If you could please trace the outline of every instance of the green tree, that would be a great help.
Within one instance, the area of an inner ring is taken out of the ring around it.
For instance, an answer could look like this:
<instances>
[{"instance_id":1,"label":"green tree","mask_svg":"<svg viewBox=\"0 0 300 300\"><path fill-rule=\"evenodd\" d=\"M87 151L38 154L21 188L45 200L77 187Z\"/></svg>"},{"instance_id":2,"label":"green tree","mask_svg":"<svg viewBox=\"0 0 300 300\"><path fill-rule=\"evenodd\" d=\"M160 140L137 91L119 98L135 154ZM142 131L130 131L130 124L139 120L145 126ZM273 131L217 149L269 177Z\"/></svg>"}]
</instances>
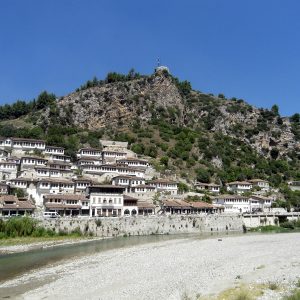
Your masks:
<instances>
[{"instance_id":1,"label":"green tree","mask_svg":"<svg viewBox=\"0 0 300 300\"><path fill-rule=\"evenodd\" d=\"M36 108L38 109L42 109L46 107L56 103L56 96L52 93L50 94L46 92L48 91L43 91L38 97L36 103Z\"/></svg>"},{"instance_id":2,"label":"green tree","mask_svg":"<svg viewBox=\"0 0 300 300\"><path fill-rule=\"evenodd\" d=\"M196 176L198 181L201 182L205 183L209 183L210 179L210 177L209 172L205 169L200 168L196 170Z\"/></svg>"},{"instance_id":3,"label":"green tree","mask_svg":"<svg viewBox=\"0 0 300 300\"><path fill-rule=\"evenodd\" d=\"M273 105L271 109L272 113L276 116L279 116L279 109L278 105L274 104L276 105Z\"/></svg>"},{"instance_id":4,"label":"green tree","mask_svg":"<svg viewBox=\"0 0 300 300\"><path fill-rule=\"evenodd\" d=\"M167 167L168 166L169 158L167 156L163 156L162 158L161 156L160 162L161 164L166 166Z\"/></svg>"}]
</instances>

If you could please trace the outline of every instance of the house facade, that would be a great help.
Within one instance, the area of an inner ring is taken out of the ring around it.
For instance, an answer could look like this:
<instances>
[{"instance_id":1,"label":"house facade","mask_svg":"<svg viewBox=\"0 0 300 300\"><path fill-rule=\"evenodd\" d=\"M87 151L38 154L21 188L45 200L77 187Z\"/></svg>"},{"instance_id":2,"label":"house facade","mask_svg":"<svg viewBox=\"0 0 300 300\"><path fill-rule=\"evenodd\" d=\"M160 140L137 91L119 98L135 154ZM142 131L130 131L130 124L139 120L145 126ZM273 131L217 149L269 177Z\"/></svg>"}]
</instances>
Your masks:
<instances>
[{"instance_id":1,"label":"house facade","mask_svg":"<svg viewBox=\"0 0 300 300\"><path fill-rule=\"evenodd\" d=\"M220 193L220 188L221 186L216 184L206 183L196 182L194 185L196 189L200 190L201 191L207 191L211 193L216 193L216 194Z\"/></svg>"},{"instance_id":2,"label":"house facade","mask_svg":"<svg viewBox=\"0 0 300 300\"><path fill-rule=\"evenodd\" d=\"M86 191L90 201L90 216L103 216L107 217L118 216L124 216L124 197L123 193L124 191L124 187L109 185L96 185L88 187Z\"/></svg>"},{"instance_id":3,"label":"house facade","mask_svg":"<svg viewBox=\"0 0 300 300\"><path fill-rule=\"evenodd\" d=\"M56 212L62 216L70 216L85 215L89 215L89 199L83 194L79 195L77 194L49 194L43 196L45 211Z\"/></svg>"},{"instance_id":4,"label":"house facade","mask_svg":"<svg viewBox=\"0 0 300 300\"><path fill-rule=\"evenodd\" d=\"M229 191L233 192L237 194L242 194L246 192L250 192L253 186L252 183L245 181L234 181L236 182L231 182L227 184L227 191Z\"/></svg>"},{"instance_id":5,"label":"house facade","mask_svg":"<svg viewBox=\"0 0 300 300\"><path fill-rule=\"evenodd\" d=\"M222 195L214 197L213 204L222 205L224 208L224 213L247 213L251 212L251 203L250 198L239 195Z\"/></svg>"},{"instance_id":6,"label":"house facade","mask_svg":"<svg viewBox=\"0 0 300 300\"><path fill-rule=\"evenodd\" d=\"M155 187L157 192L167 193L171 195L177 195L178 193L178 187L176 182L166 180L162 179L156 179L158 180L153 180L148 182L149 185L153 187Z\"/></svg>"}]
</instances>

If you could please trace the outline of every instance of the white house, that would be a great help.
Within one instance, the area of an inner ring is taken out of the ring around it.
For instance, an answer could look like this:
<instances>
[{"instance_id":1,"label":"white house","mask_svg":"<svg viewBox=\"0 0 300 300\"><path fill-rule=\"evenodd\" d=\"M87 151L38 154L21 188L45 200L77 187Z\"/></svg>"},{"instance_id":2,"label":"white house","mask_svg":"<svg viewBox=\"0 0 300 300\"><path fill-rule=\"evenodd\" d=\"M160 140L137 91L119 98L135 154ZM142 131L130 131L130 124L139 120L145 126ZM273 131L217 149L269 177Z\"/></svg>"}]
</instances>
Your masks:
<instances>
[{"instance_id":1,"label":"white house","mask_svg":"<svg viewBox=\"0 0 300 300\"><path fill-rule=\"evenodd\" d=\"M115 164L117 160L124 159L127 157L127 153L126 152L122 152L107 150L103 150L102 153L102 161L106 164Z\"/></svg>"},{"instance_id":2,"label":"white house","mask_svg":"<svg viewBox=\"0 0 300 300\"><path fill-rule=\"evenodd\" d=\"M196 189L203 191L208 191L212 193L218 193L216 194L220 193L220 185L216 184L206 183L197 182L193 185L197 188Z\"/></svg>"},{"instance_id":3,"label":"white house","mask_svg":"<svg viewBox=\"0 0 300 300\"><path fill-rule=\"evenodd\" d=\"M98 159L94 157L83 157L79 159L78 158L77 164L79 167L83 165L101 165L102 163L102 159Z\"/></svg>"},{"instance_id":4,"label":"white house","mask_svg":"<svg viewBox=\"0 0 300 300\"><path fill-rule=\"evenodd\" d=\"M242 196L238 195L220 195L214 197L213 204L221 205L224 206L224 213L243 213L250 212L251 210L251 202L249 198L247 197Z\"/></svg>"},{"instance_id":5,"label":"white house","mask_svg":"<svg viewBox=\"0 0 300 300\"><path fill-rule=\"evenodd\" d=\"M74 194L74 189L75 185L73 181L67 179L59 178L42 178L37 182L36 187L36 195L32 196L36 199L37 204L39 204L43 203L43 196L47 194Z\"/></svg>"},{"instance_id":6,"label":"white house","mask_svg":"<svg viewBox=\"0 0 300 300\"><path fill-rule=\"evenodd\" d=\"M227 184L227 191L230 191L238 194L242 194L246 192L250 192L253 186L252 183L245 181L234 181L236 182L231 182Z\"/></svg>"},{"instance_id":7,"label":"white house","mask_svg":"<svg viewBox=\"0 0 300 300\"><path fill-rule=\"evenodd\" d=\"M93 148L80 148L77 154L77 158L89 157L92 158L100 159L102 155L102 151L101 149Z\"/></svg>"},{"instance_id":8,"label":"white house","mask_svg":"<svg viewBox=\"0 0 300 300\"><path fill-rule=\"evenodd\" d=\"M46 146L45 149L45 154L48 155L56 154L60 155L64 155L64 148L62 147L50 146Z\"/></svg>"},{"instance_id":9,"label":"white house","mask_svg":"<svg viewBox=\"0 0 300 300\"><path fill-rule=\"evenodd\" d=\"M51 194L43 196L44 202L43 200L44 206L46 211L53 211L58 212L62 216L89 215L89 200L86 195L80 194L82 195L74 194Z\"/></svg>"},{"instance_id":10,"label":"white house","mask_svg":"<svg viewBox=\"0 0 300 300\"><path fill-rule=\"evenodd\" d=\"M88 173L86 172L92 173L92 172L96 173L100 173L104 174L105 173L115 175L126 175L133 176L142 177L146 176L144 170L124 166L110 165L99 165L90 164L86 165L82 165L81 168L83 173Z\"/></svg>"},{"instance_id":11,"label":"white house","mask_svg":"<svg viewBox=\"0 0 300 300\"><path fill-rule=\"evenodd\" d=\"M124 188L119 186L107 185L96 185L87 187L87 194L90 200L90 216L120 216L124 215L124 195L123 197Z\"/></svg>"},{"instance_id":12,"label":"white house","mask_svg":"<svg viewBox=\"0 0 300 300\"><path fill-rule=\"evenodd\" d=\"M274 200L272 198L268 198L268 197L252 195L251 197L250 195L251 207L250 211L252 212L261 211L266 211L270 210L271 207Z\"/></svg>"},{"instance_id":13,"label":"white house","mask_svg":"<svg viewBox=\"0 0 300 300\"><path fill-rule=\"evenodd\" d=\"M141 177L131 176L127 176L123 175L125 176L117 176L112 179L112 185L124 186L127 193L129 193L131 192L131 188L140 185L144 185L145 183L145 179Z\"/></svg>"},{"instance_id":14,"label":"white house","mask_svg":"<svg viewBox=\"0 0 300 300\"><path fill-rule=\"evenodd\" d=\"M46 167L48 160L40 157L30 156L24 156L22 157L21 158L21 162L20 167L21 171L27 169L32 169L37 166L38 167Z\"/></svg>"},{"instance_id":15,"label":"white house","mask_svg":"<svg viewBox=\"0 0 300 300\"><path fill-rule=\"evenodd\" d=\"M248 183L251 183L253 187L254 189L254 187L258 187L261 191L266 192L268 192L270 189L269 182L265 180L257 179L253 179L248 181L250 182Z\"/></svg>"},{"instance_id":16,"label":"white house","mask_svg":"<svg viewBox=\"0 0 300 300\"><path fill-rule=\"evenodd\" d=\"M178 191L177 183L175 182L162 179L156 179L158 180L153 180L148 182L149 185L155 187L158 192L169 193L172 195L177 195Z\"/></svg>"},{"instance_id":17,"label":"white house","mask_svg":"<svg viewBox=\"0 0 300 300\"><path fill-rule=\"evenodd\" d=\"M18 166L15 162L11 162L1 161L0 164L0 179L3 180L7 180L13 178L14 178L17 176Z\"/></svg>"},{"instance_id":18,"label":"white house","mask_svg":"<svg viewBox=\"0 0 300 300\"><path fill-rule=\"evenodd\" d=\"M84 178L78 178L80 179L75 179L73 180L75 184L75 193L78 194L85 194L86 192L86 188L92 185L92 180Z\"/></svg>"},{"instance_id":19,"label":"white house","mask_svg":"<svg viewBox=\"0 0 300 300\"><path fill-rule=\"evenodd\" d=\"M117 164L126 165L126 166L135 167L146 168L150 166L148 161L146 160L135 158L128 158L124 159L121 159L116 161Z\"/></svg>"},{"instance_id":20,"label":"white house","mask_svg":"<svg viewBox=\"0 0 300 300\"><path fill-rule=\"evenodd\" d=\"M289 188L293 191L299 191L300 189L300 181L292 181L288 182L288 184Z\"/></svg>"},{"instance_id":21,"label":"white house","mask_svg":"<svg viewBox=\"0 0 300 300\"><path fill-rule=\"evenodd\" d=\"M45 147L45 141L41 140L32 139L20 138L12 137L10 138L1 138L0 141L0 147L3 149L7 149L5 148L11 149L17 152L25 151L30 152L34 151L35 150L39 150L44 153Z\"/></svg>"}]
</instances>

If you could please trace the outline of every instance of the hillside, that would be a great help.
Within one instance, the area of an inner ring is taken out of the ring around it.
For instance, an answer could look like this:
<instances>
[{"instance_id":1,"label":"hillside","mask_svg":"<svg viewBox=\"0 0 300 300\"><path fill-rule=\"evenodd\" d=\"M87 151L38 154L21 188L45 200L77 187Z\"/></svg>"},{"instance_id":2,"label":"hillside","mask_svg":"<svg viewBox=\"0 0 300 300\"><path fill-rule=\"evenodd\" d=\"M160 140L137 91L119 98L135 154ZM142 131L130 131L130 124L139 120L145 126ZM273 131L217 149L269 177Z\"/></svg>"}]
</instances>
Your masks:
<instances>
[{"instance_id":1,"label":"hillside","mask_svg":"<svg viewBox=\"0 0 300 300\"><path fill-rule=\"evenodd\" d=\"M150 76L142 76L134 72L127 75L110 73L104 81L95 79L90 81L75 92L53 101L53 94L43 93L32 105L31 109L25 108L16 120L13 115L2 115L0 109L0 116L9 120L3 120L0 127L1 135L30 137L46 139L48 144L63 146L67 148L67 153L74 156L77 149L83 145L97 147L99 144L98 139L102 137L128 141L132 150L141 155L152 157L154 166L164 174L172 176L177 175L190 181L197 178L202 181L225 181L247 179L258 177L270 179L273 184L277 185L288 179L300 179L299 164L299 144L300 136L299 113L287 119L279 116L277 106L273 106L272 110L256 108L239 99L226 99L223 95L215 96L192 90L190 84L185 81L181 82L166 72L159 72Z\"/></svg>"}]
</instances>

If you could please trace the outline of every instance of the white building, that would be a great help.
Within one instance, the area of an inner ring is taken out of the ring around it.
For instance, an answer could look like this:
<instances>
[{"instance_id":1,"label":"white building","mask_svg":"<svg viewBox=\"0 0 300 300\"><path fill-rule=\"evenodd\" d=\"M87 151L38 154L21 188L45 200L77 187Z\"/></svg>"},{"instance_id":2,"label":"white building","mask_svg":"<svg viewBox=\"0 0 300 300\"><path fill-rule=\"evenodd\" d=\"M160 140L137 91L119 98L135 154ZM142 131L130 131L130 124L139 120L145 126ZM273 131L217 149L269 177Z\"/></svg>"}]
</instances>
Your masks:
<instances>
[{"instance_id":1,"label":"white building","mask_svg":"<svg viewBox=\"0 0 300 300\"><path fill-rule=\"evenodd\" d=\"M93 148L80 148L77 154L77 158L85 158L89 157L90 158L101 159L102 155L102 151L101 149Z\"/></svg>"},{"instance_id":2,"label":"white building","mask_svg":"<svg viewBox=\"0 0 300 300\"><path fill-rule=\"evenodd\" d=\"M30 156L24 156L22 157L21 158L21 162L20 167L21 171L24 170L28 169L32 169L36 167L46 167L48 160L40 157Z\"/></svg>"},{"instance_id":3,"label":"white building","mask_svg":"<svg viewBox=\"0 0 300 300\"><path fill-rule=\"evenodd\" d=\"M17 176L18 166L15 162L0 161L0 180L8 180Z\"/></svg>"},{"instance_id":4,"label":"white building","mask_svg":"<svg viewBox=\"0 0 300 300\"><path fill-rule=\"evenodd\" d=\"M177 183L175 182L162 179L156 179L158 180L153 180L148 182L149 185L155 187L157 192L169 193L172 195L177 195L178 191Z\"/></svg>"},{"instance_id":5,"label":"white building","mask_svg":"<svg viewBox=\"0 0 300 300\"><path fill-rule=\"evenodd\" d=\"M48 156L53 154L64 155L64 148L62 147L50 146L46 146L45 149L45 154L48 155Z\"/></svg>"},{"instance_id":6,"label":"white building","mask_svg":"<svg viewBox=\"0 0 300 300\"><path fill-rule=\"evenodd\" d=\"M222 195L214 197L213 204L221 205L224 206L224 213L243 213L250 212L251 210L251 202L249 198L247 197L242 196L238 195Z\"/></svg>"},{"instance_id":7,"label":"white building","mask_svg":"<svg viewBox=\"0 0 300 300\"><path fill-rule=\"evenodd\" d=\"M85 178L78 178L80 179L75 179L73 180L75 184L75 193L78 194L85 194L86 192L86 188L92 185L92 180Z\"/></svg>"},{"instance_id":8,"label":"white building","mask_svg":"<svg viewBox=\"0 0 300 300\"><path fill-rule=\"evenodd\" d=\"M234 181L236 182L231 182L227 184L227 191L230 191L238 194L242 194L246 192L250 192L253 186L252 183L245 181Z\"/></svg>"},{"instance_id":9,"label":"white building","mask_svg":"<svg viewBox=\"0 0 300 300\"><path fill-rule=\"evenodd\" d=\"M292 181L288 182L288 184L289 188L293 191L299 191L300 189L300 181Z\"/></svg>"},{"instance_id":10,"label":"white building","mask_svg":"<svg viewBox=\"0 0 300 300\"><path fill-rule=\"evenodd\" d=\"M119 186L107 185L97 185L93 186L87 187L87 194L90 200L90 216L124 216L124 195L123 197L124 188Z\"/></svg>"},{"instance_id":11,"label":"white building","mask_svg":"<svg viewBox=\"0 0 300 300\"><path fill-rule=\"evenodd\" d=\"M98 159L93 157L84 157L80 158L77 162L78 167L79 167L83 165L101 165L102 163L102 159Z\"/></svg>"},{"instance_id":12,"label":"white building","mask_svg":"<svg viewBox=\"0 0 300 300\"><path fill-rule=\"evenodd\" d=\"M124 159L127 157L127 153L125 152L121 152L109 150L103 150L102 153L102 159L103 163L108 164L116 164L117 160Z\"/></svg>"},{"instance_id":13,"label":"white building","mask_svg":"<svg viewBox=\"0 0 300 300\"><path fill-rule=\"evenodd\" d=\"M146 168L150 166L148 161L146 160L135 158L128 158L124 159L121 159L116 161L117 164L125 165L130 167L141 168Z\"/></svg>"},{"instance_id":14,"label":"white building","mask_svg":"<svg viewBox=\"0 0 300 300\"><path fill-rule=\"evenodd\" d=\"M11 138L1 138L0 141L0 147L6 149L11 149L17 151L24 151L31 152L35 150L39 150L43 152L45 150L46 144L45 146L45 141L41 140L32 139L20 138L13 137Z\"/></svg>"},{"instance_id":15,"label":"white building","mask_svg":"<svg viewBox=\"0 0 300 300\"><path fill-rule=\"evenodd\" d=\"M220 193L220 185L215 184L207 183L196 182L195 185L196 189L203 191L207 191L213 193L218 193L216 194Z\"/></svg>"},{"instance_id":16,"label":"white building","mask_svg":"<svg viewBox=\"0 0 300 300\"><path fill-rule=\"evenodd\" d=\"M131 188L140 185L144 185L145 183L145 179L141 177L131 176L117 176L112 179L112 185L123 186L124 186L126 192L129 193L131 192Z\"/></svg>"},{"instance_id":17,"label":"white building","mask_svg":"<svg viewBox=\"0 0 300 300\"><path fill-rule=\"evenodd\" d=\"M96 165L91 164L87 165L82 165L81 168L83 173L88 173L86 174L92 173L96 173L109 174L117 176L118 175L124 175L135 176L144 178L145 174L145 171L140 169L123 166L111 165Z\"/></svg>"},{"instance_id":18,"label":"white building","mask_svg":"<svg viewBox=\"0 0 300 300\"><path fill-rule=\"evenodd\" d=\"M74 194L52 194L43 196L44 202L45 211L53 211L57 212L62 216L89 215L89 199L85 195L81 194L82 195Z\"/></svg>"},{"instance_id":19,"label":"white building","mask_svg":"<svg viewBox=\"0 0 300 300\"><path fill-rule=\"evenodd\" d=\"M260 196L252 195L251 197L250 195L251 207L250 211L253 212L260 211L262 212L270 210L273 202L274 200L271 198Z\"/></svg>"},{"instance_id":20,"label":"white building","mask_svg":"<svg viewBox=\"0 0 300 300\"><path fill-rule=\"evenodd\" d=\"M249 180L249 183L251 183L253 187L254 189L254 187L258 187L262 192L269 192L270 189L269 182L265 180L257 179L256 179Z\"/></svg>"}]
</instances>

